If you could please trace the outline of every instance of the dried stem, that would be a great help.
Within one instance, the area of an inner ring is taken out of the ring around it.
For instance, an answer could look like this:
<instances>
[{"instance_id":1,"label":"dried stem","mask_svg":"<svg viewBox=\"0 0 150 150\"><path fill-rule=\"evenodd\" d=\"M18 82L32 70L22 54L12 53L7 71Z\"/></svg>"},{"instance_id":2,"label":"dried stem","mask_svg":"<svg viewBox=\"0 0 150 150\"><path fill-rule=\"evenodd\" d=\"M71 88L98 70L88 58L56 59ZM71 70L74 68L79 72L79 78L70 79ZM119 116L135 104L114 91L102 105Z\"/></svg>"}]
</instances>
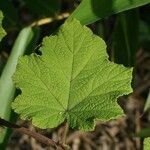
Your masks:
<instances>
[{"instance_id":1,"label":"dried stem","mask_svg":"<svg viewBox=\"0 0 150 150\"><path fill-rule=\"evenodd\" d=\"M70 14L66 12L67 13L63 13L55 17L50 17L41 19L32 23L31 26L31 27L38 26L39 26L50 23L56 20L61 20L67 18Z\"/></svg>"},{"instance_id":2,"label":"dried stem","mask_svg":"<svg viewBox=\"0 0 150 150\"><path fill-rule=\"evenodd\" d=\"M0 118L0 126L7 127L12 129L16 131L27 135L34 138L38 141L48 146L54 146L55 148L60 150L60 149L64 150L63 149L64 146L62 144L55 141L46 137L47 136L44 136L36 132L32 131L31 131L28 129L24 127L22 127L16 124L13 124L5 120Z\"/></svg>"}]
</instances>

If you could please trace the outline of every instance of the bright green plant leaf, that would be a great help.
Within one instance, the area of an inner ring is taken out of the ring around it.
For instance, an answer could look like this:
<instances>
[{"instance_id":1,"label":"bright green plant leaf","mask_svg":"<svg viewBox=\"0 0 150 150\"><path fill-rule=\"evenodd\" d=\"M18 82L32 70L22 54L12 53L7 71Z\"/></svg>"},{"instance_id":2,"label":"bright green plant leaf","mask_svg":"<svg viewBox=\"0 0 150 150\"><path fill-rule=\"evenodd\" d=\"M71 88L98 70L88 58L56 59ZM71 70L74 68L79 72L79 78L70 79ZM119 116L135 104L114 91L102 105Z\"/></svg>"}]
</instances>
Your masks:
<instances>
[{"instance_id":1,"label":"bright green plant leaf","mask_svg":"<svg viewBox=\"0 0 150 150\"><path fill-rule=\"evenodd\" d=\"M150 138L145 138L144 141L144 150L149 150L150 148Z\"/></svg>"},{"instance_id":2,"label":"bright green plant leaf","mask_svg":"<svg viewBox=\"0 0 150 150\"><path fill-rule=\"evenodd\" d=\"M6 34L3 28L2 29L2 25L3 15L1 11L0 12L0 42L5 35Z\"/></svg>"},{"instance_id":3,"label":"bright green plant leaf","mask_svg":"<svg viewBox=\"0 0 150 150\"><path fill-rule=\"evenodd\" d=\"M72 128L78 128L86 130L92 129L94 124L94 119L99 119L104 120L112 118L122 114L122 111L116 101L119 96L133 92L130 85L132 76L132 70L113 63L108 60L108 56L106 52L106 46L103 40L91 32L91 30L86 27L81 25L78 21L74 20L65 23L60 29L57 35L44 38L42 49L41 50L42 54L41 56L34 54L30 56L25 56L20 58L14 77L15 85L21 89L22 94L18 96L12 105L16 112L20 114L22 119L32 119L33 124L41 128L52 128L57 126L66 120Z\"/></svg>"},{"instance_id":4,"label":"bright green plant leaf","mask_svg":"<svg viewBox=\"0 0 150 150\"><path fill-rule=\"evenodd\" d=\"M150 3L150 0L82 0L81 4L78 7L72 14L68 19L75 18L81 21L82 24L89 24L94 22L103 18L111 15L114 14L127 10L135 8L146 4Z\"/></svg>"}]
</instances>

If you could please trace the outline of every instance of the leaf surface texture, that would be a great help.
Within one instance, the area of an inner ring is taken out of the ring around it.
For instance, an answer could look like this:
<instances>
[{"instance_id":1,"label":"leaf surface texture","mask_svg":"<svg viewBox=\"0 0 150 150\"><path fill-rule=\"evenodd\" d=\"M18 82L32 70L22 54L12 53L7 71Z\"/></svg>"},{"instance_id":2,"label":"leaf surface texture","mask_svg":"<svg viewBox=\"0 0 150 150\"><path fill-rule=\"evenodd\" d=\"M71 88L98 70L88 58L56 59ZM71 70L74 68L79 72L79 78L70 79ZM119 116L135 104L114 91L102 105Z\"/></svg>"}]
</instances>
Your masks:
<instances>
[{"instance_id":1,"label":"leaf surface texture","mask_svg":"<svg viewBox=\"0 0 150 150\"><path fill-rule=\"evenodd\" d=\"M106 51L106 45L102 39L92 33L90 29L85 26L82 26L76 19L65 23L60 29L57 35L44 38L41 49L42 55L33 54L29 56L22 56L18 64L14 79L16 86L20 88L22 92L22 94L18 96L12 105L16 112L20 114L23 119L32 119L33 124L41 128L50 128L57 127L61 122L67 121L72 128L77 128L87 130L94 128L94 120L99 119L104 120L112 118L122 114L122 111L116 101L119 96L132 92L131 83L132 73L132 69L127 68L109 61Z\"/></svg>"}]
</instances>

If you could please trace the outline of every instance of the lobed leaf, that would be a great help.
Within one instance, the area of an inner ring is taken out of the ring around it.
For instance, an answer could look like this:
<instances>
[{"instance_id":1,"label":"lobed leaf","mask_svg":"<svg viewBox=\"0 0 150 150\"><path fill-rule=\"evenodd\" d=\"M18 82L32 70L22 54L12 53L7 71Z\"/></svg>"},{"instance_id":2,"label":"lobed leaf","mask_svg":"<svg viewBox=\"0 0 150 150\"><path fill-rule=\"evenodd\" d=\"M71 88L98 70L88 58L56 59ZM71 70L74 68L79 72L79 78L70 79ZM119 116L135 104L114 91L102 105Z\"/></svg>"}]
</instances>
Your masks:
<instances>
[{"instance_id":1,"label":"lobed leaf","mask_svg":"<svg viewBox=\"0 0 150 150\"><path fill-rule=\"evenodd\" d=\"M132 73L132 69L127 68L109 61L106 51L106 45L102 39L92 33L90 29L85 26L82 26L76 19L65 23L60 29L57 35L48 37L43 40L43 45L41 49L42 55L33 54L29 56L24 56L20 58L14 77L15 82L17 87L21 89L22 94L17 97L13 103L12 106L15 111L20 114L22 119L32 119L33 124L41 128L50 128L57 127L61 122L67 121L72 128L77 128L87 130L93 129L94 124L94 120L99 119L104 120L112 118L122 114L122 111L116 101L119 96L132 92L131 83Z\"/></svg>"}]
</instances>

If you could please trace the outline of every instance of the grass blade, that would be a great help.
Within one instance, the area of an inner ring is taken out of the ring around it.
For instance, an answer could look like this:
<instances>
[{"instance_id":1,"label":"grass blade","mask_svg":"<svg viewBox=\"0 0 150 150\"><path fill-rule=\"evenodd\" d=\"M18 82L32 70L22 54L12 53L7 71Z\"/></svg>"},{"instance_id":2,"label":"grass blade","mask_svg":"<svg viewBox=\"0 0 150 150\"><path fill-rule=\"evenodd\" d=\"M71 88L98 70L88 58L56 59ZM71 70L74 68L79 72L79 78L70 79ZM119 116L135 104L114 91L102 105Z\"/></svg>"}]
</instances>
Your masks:
<instances>
[{"instance_id":1,"label":"grass blade","mask_svg":"<svg viewBox=\"0 0 150 150\"><path fill-rule=\"evenodd\" d=\"M0 106L2 106L0 110L0 117L4 119L9 120L10 119L11 109L11 101L14 97L15 92L15 88L11 78L15 70L19 56L24 54L26 48L32 39L33 35L33 31L31 27L26 27L21 31L16 40L11 53L9 57L6 65L2 73L0 80ZM3 144L3 141L5 137L6 132L6 128L5 130L2 130L0 136L0 149Z\"/></svg>"},{"instance_id":2,"label":"grass blade","mask_svg":"<svg viewBox=\"0 0 150 150\"><path fill-rule=\"evenodd\" d=\"M72 14L69 18L69 19L74 18L78 19L82 24L89 24L94 22L103 18L111 15L114 14L127 10L135 8L150 3L150 0L82 0L81 4L78 7Z\"/></svg>"}]
</instances>

